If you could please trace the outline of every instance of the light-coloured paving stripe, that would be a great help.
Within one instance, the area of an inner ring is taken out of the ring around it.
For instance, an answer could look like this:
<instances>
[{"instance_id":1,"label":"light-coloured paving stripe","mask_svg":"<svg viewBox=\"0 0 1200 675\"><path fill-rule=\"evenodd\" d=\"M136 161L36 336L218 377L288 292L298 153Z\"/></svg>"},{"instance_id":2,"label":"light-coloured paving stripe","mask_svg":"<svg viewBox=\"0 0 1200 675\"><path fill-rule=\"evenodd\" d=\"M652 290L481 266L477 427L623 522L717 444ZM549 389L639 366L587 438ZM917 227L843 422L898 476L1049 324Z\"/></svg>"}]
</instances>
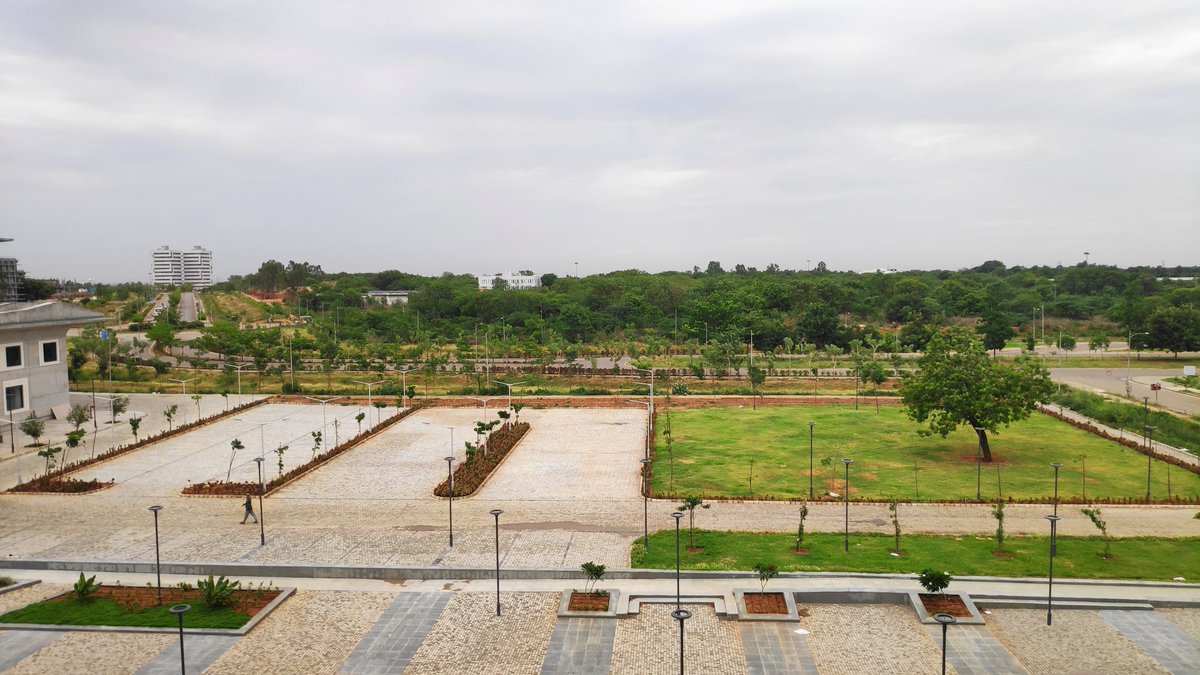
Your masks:
<instances>
[{"instance_id":1,"label":"light-coloured paving stripe","mask_svg":"<svg viewBox=\"0 0 1200 675\"><path fill-rule=\"evenodd\" d=\"M183 647L187 672L201 673L216 661L238 641L240 637L230 636L202 635L187 635ZM180 645L177 639L171 642L157 657L138 670L136 675L173 675L180 671Z\"/></svg>"},{"instance_id":2,"label":"light-coloured paving stripe","mask_svg":"<svg viewBox=\"0 0 1200 675\"><path fill-rule=\"evenodd\" d=\"M132 674L159 654L173 639L171 635L153 634L69 632L16 664L6 675L43 675L47 673L79 673Z\"/></svg>"},{"instance_id":3,"label":"light-coloured paving stripe","mask_svg":"<svg viewBox=\"0 0 1200 675\"><path fill-rule=\"evenodd\" d=\"M560 593L501 594L502 616L495 616L495 595L490 593L460 593L454 595L404 672L411 675L439 673L506 675L538 674L548 648L556 617Z\"/></svg>"},{"instance_id":4,"label":"light-coloured paving stripe","mask_svg":"<svg viewBox=\"0 0 1200 675\"><path fill-rule=\"evenodd\" d=\"M891 605L806 605L810 615L801 617L801 625L810 632L808 644L818 669L824 674L893 673L923 673L940 672L941 660L940 649L923 629L911 608Z\"/></svg>"},{"instance_id":5,"label":"light-coloured paving stripe","mask_svg":"<svg viewBox=\"0 0 1200 675\"><path fill-rule=\"evenodd\" d=\"M1062 610L1054 612L1052 626L1046 626L1046 611L1037 609L994 609L988 619L990 630L1032 675L1083 672L1122 673L1167 673L1161 665L1102 618L1098 611Z\"/></svg>"},{"instance_id":6,"label":"light-coloured paving stripe","mask_svg":"<svg viewBox=\"0 0 1200 675\"><path fill-rule=\"evenodd\" d=\"M42 649L63 635L63 632L51 631L16 630L0 633L0 672L5 672L26 658Z\"/></svg>"},{"instance_id":7,"label":"light-coloured paving stripe","mask_svg":"<svg viewBox=\"0 0 1200 675\"><path fill-rule=\"evenodd\" d=\"M1200 644L1168 619L1154 612L1122 610L1101 610L1101 617L1155 659L1162 666L1176 675L1200 672Z\"/></svg>"},{"instance_id":8,"label":"light-coloured paving stripe","mask_svg":"<svg viewBox=\"0 0 1200 675\"><path fill-rule=\"evenodd\" d=\"M425 639L451 598L450 593L438 592L423 592L419 593L400 593L367 634L358 644L342 666L340 672L358 675L379 675L403 672Z\"/></svg>"},{"instance_id":9,"label":"light-coloured paving stripe","mask_svg":"<svg viewBox=\"0 0 1200 675\"><path fill-rule=\"evenodd\" d=\"M984 625L953 625L947 629L947 662L961 675L1025 675L1027 672ZM940 649L942 638L942 627L938 625L924 625L925 629Z\"/></svg>"}]
</instances>

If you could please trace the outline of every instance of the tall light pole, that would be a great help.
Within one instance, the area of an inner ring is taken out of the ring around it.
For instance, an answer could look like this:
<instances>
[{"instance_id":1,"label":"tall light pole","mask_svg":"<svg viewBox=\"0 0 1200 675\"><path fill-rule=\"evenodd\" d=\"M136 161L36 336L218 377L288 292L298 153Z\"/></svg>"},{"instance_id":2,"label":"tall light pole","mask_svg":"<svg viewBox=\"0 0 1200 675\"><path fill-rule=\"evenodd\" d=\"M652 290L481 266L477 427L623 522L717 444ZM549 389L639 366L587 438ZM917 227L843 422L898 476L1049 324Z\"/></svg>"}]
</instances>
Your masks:
<instances>
[{"instance_id":1,"label":"tall light pole","mask_svg":"<svg viewBox=\"0 0 1200 675\"><path fill-rule=\"evenodd\" d=\"M1147 450L1147 477L1146 498L1148 504L1151 497L1151 469L1153 458L1153 433L1157 426L1146 426L1145 429L1149 440Z\"/></svg>"},{"instance_id":2,"label":"tall light pole","mask_svg":"<svg viewBox=\"0 0 1200 675\"><path fill-rule=\"evenodd\" d=\"M164 508L160 505L155 505L148 508L153 513L155 537L156 569L158 596L158 603L161 608L163 602L162 596L161 575L160 550L159 543L158 513Z\"/></svg>"},{"instance_id":3,"label":"tall light pole","mask_svg":"<svg viewBox=\"0 0 1200 675\"><path fill-rule=\"evenodd\" d=\"M304 398L315 401L321 404L322 408L322 417L323 421L322 428L322 444L327 448L328 445L326 429L327 425L326 410L325 408L327 403L342 398L341 396L327 398L323 399L309 396L304 396Z\"/></svg>"},{"instance_id":4,"label":"tall light pole","mask_svg":"<svg viewBox=\"0 0 1200 675\"><path fill-rule=\"evenodd\" d=\"M648 413L645 435L644 433L645 439L644 459L649 459L651 450L651 445L652 441L651 436L651 427L649 415L649 408L651 404L647 402L630 399L626 399L627 402L639 404L647 407L647 415Z\"/></svg>"},{"instance_id":5,"label":"tall light pole","mask_svg":"<svg viewBox=\"0 0 1200 675\"><path fill-rule=\"evenodd\" d=\"M523 381L513 383L509 383L493 380L490 382L505 386L507 389L508 398L507 403L509 409L513 408L512 407L512 387L527 383Z\"/></svg>"},{"instance_id":6,"label":"tall light pole","mask_svg":"<svg viewBox=\"0 0 1200 675\"><path fill-rule=\"evenodd\" d=\"M650 376L650 383L640 382L636 382L635 384L649 387L650 394L649 398L650 402L649 416L652 421L654 419L655 383L655 371L653 368L647 369L634 368L632 369L638 372L649 372Z\"/></svg>"},{"instance_id":7,"label":"tall light pole","mask_svg":"<svg viewBox=\"0 0 1200 675\"><path fill-rule=\"evenodd\" d=\"M1054 515L1057 516L1058 506L1059 501L1058 494L1059 471L1062 465L1061 463L1051 463L1051 465L1054 469Z\"/></svg>"},{"instance_id":8,"label":"tall light pole","mask_svg":"<svg viewBox=\"0 0 1200 675\"><path fill-rule=\"evenodd\" d=\"M499 545L498 528L498 522L499 516L504 512L500 509L494 509L489 512L494 516L495 522L495 552L496 592L496 616L501 616L500 589Z\"/></svg>"},{"instance_id":9,"label":"tall light pole","mask_svg":"<svg viewBox=\"0 0 1200 675\"><path fill-rule=\"evenodd\" d=\"M642 465L642 485L644 497L644 540L643 538L644 547L648 552L648 474L652 460L649 458L645 458L639 461Z\"/></svg>"},{"instance_id":10,"label":"tall light pole","mask_svg":"<svg viewBox=\"0 0 1200 675\"><path fill-rule=\"evenodd\" d=\"M848 553L848 517L849 495L850 490L849 485L849 467L853 460L848 458L843 458L842 460L845 466L845 507L844 552Z\"/></svg>"},{"instance_id":11,"label":"tall light pole","mask_svg":"<svg viewBox=\"0 0 1200 675\"><path fill-rule=\"evenodd\" d=\"M680 633L680 667L679 671L680 675L684 675L684 622L692 616L690 611L680 608L671 612L671 616L679 621Z\"/></svg>"},{"instance_id":12,"label":"tall light pole","mask_svg":"<svg viewBox=\"0 0 1200 675\"><path fill-rule=\"evenodd\" d=\"M936 613L933 618L942 626L942 665L941 669L942 675L945 675L946 671L947 643L947 630L949 625L956 623L956 618L952 615L945 613Z\"/></svg>"},{"instance_id":13,"label":"tall light pole","mask_svg":"<svg viewBox=\"0 0 1200 675\"><path fill-rule=\"evenodd\" d=\"M676 511L670 515L675 520L676 538L676 572L677 590L676 594L677 604L677 610L681 609L681 593L680 570L680 522L683 516L682 512Z\"/></svg>"},{"instance_id":14,"label":"tall light pole","mask_svg":"<svg viewBox=\"0 0 1200 675\"><path fill-rule=\"evenodd\" d=\"M453 436L454 428L453 426L447 426L435 424L432 423L427 420L422 420L422 424L430 426L434 426L442 428L448 430L450 433L450 452L452 455L455 451Z\"/></svg>"},{"instance_id":15,"label":"tall light pole","mask_svg":"<svg viewBox=\"0 0 1200 675\"><path fill-rule=\"evenodd\" d=\"M257 465L259 484L259 515L258 519L260 526L260 545L265 547L265 516L263 502L265 487L263 481L263 476L262 469L264 458L261 456L253 459Z\"/></svg>"},{"instance_id":16,"label":"tall light pole","mask_svg":"<svg viewBox=\"0 0 1200 675\"><path fill-rule=\"evenodd\" d=\"M186 604L182 604L171 607L168 611L178 617L179 627L180 653L181 675L186 675L186 668L184 646L184 633L183 629L184 619L184 614L191 610L191 606Z\"/></svg>"},{"instance_id":17,"label":"tall light pole","mask_svg":"<svg viewBox=\"0 0 1200 675\"><path fill-rule=\"evenodd\" d=\"M451 455L444 458L447 463L449 495L449 546L453 548L453 507L454 485L453 469L452 467L455 457Z\"/></svg>"},{"instance_id":18,"label":"tall light pole","mask_svg":"<svg viewBox=\"0 0 1200 675\"><path fill-rule=\"evenodd\" d=\"M464 397L469 399L482 402L482 414L481 421L486 423L488 421L486 413L487 413L488 404L490 400L494 400L494 397Z\"/></svg>"},{"instance_id":19,"label":"tall light pole","mask_svg":"<svg viewBox=\"0 0 1200 675\"><path fill-rule=\"evenodd\" d=\"M1144 335L1148 335L1148 332L1139 332L1135 333L1130 330L1127 345L1127 365L1126 388L1126 396L1132 399L1131 361L1133 348L1133 338Z\"/></svg>"},{"instance_id":20,"label":"tall light pole","mask_svg":"<svg viewBox=\"0 0 1200 675\"><path fill-rule=\"evenodd\" d=\"M981 500L981 472L982 450L982 434L986 429L982 427L973 427L977 434L978 443L977 446L977 502Z\"/></svg>"},{"instance_id":21,"label":"tall light pole","mask_svg":"<svg viewBox=\"0 0 1200 675\"><path fill-rule=\"evenodd\" d=\"M193 378L184 379L166 378L168 380L174 382L180 383L182 386L182 394L185 395L187 394L186 384L198 378L193 377Z\"/></svg>"},{"instance_id":22,"label":"tall light pole","mask_svg":"<svg viewBox=\"0 0 1200 675\"><path fill-rule=\"evenodd\" d=\"M406 376L408 372L413 372L420 369L416 368L410 368L402 370L397 371L402 375L402 392L401 399L403 403L406 396L407 398Z\"/></svg>"},{"instance_id":23,"label":"tall light pole","mask_svg":"<svg viewBox=\"0 0 1200 675\"><path fill-rule=\"evenodd\" d=\"M369 410L372 405L372 386L384 383L383 379L378 381L371 382L355 381L351 382L366 386L368 389L368 402ZM376 425L379 422L378 411L377 412L377 418Z\"/></svg>"},{"instance_id":24,"label":"tall light pole","mask_svg":"<svg viewBox=\"0 0 1200 675\"><path fill-rule=\"evenodd\" d=\"M1053 564L1056 553L1056 526L1061 517L1056 515L1044 516L1051 523L1051 532L1049 562L1048 592L1047 605L1048 609L1047 616L1047 626L1052 625L1052 599L1053 577Z\"/></svg>"},{"instance_id":25,"label":"tall light pole","mask_svg":"<svg viewBox=\"0 0 1200 675\"><path fill-rule=\"evenodd\" d=\"M814 482L813 484L814 467L813 442L815 422L809 422L808 424L810 431L810 460L809 483L809 499L814 500Z\"/></svg>"},{"instance_id":26,"label":"tall light pole","mask_svg":"<svg viewBox=\"0 0 1200 675\"><path fill-rule=\"evenodd\" d=\"M242 368L250 367L254 364L240 364L231 366L232 368L236 369L237 373L238 397L238 406L240 407L242 403L242 391L241 380Z\"/></svg>"}]
</instances>

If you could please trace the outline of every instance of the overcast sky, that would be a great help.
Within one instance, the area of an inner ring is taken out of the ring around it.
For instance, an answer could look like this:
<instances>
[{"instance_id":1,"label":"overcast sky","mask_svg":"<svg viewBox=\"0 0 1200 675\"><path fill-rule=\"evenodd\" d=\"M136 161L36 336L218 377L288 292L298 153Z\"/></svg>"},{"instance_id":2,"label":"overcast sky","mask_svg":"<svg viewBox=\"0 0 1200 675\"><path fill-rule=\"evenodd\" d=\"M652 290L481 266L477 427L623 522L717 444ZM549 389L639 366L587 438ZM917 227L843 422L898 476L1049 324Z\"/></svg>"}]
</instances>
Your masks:
<instances>
[{"instance_id":1,"label":"overcast sky","mask_svg":"<svg viewBox=\"0 0 1200 675\"><path fill-rule=\"evenodd\" d=\"M801 269L823 259L831 269L967 267L991 258L1021 265L1092 262L1123 265L1200 263L1200 9L1195 0L1099 3L1094 1L794 2L750 1L511 2L103 1L8 0L0 5L0 237L0 256L17 257L30 276L147 281L153 247L209 247L218 277L252 272L266 259L311 261L330 271L479 272L522 269L569 274L628 269L686 269L712 261Z\"/></svg>"}]
</instances>

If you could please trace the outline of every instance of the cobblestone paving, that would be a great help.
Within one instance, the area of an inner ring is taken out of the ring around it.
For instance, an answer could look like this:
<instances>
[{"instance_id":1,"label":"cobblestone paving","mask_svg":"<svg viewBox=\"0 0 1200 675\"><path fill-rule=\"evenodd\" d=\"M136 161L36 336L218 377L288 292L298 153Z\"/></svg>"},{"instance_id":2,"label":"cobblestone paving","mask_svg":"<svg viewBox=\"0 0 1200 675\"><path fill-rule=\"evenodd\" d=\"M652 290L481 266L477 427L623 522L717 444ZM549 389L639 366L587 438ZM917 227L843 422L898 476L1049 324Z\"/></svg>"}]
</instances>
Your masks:
<instances>
[{"instance_id":1,"label":"cobblestone paving","mask_svg":"<svg viewBox=\"0 0 1200 675\"><path fill-rule=\"evenodd\" d=\"M42 601L71 589L72 587L64 584L55 584L42 583L11 592L0 594L0 615L19 609L30 604Z\"/></svg>"},{"instance_id":2,"label":"cobblestone paving","mask_svg":"<svg viewBox=\"0 0 1200 675\"><path fill-rule=\"evenodd\" d=\"M815 662L821 674L897 673L940 672L941 660L940 649L923 629L910 608L892 605L806 605L811 615L801 618L801 625L809 631L808 642Z\"/></svg>"},{"instance_id":3,"label":"cobblestone paving","mask_svg":"<svg viewBox=\"0 0 1200 675\"><path fill-rule=\"evenodd\" d=\"M560 617L555 626L541 671L541 675L558 675L565 672L574 675L607 675L610 670L616 630L616 620L607 618Z\"/></svg>"},{"instance_id":4,"label":"cobblestone paving","mask_svg":"<svg viewBox=\"0 0 1200 675\"><path fill-rule=\"evenodd\" d=\"M643 604L636 616L618 621L612 661L612 673L634 675L669 675L679 672L679 623L669 615L676 607L669 604ZM686 604L682 607L692 612L692 618L685 621L684 638L685 653L684 662L685 671L695 673L720 673L724 675L737 675L747 672L746 657L736 622L722 620L718 618L712 605Z\"/></svg>"},{"instance_id":5,"label":"cobblestone paving","mask_svg":"<svg viewBox=\"0 0 1200 675\"><path fill-rule=\"evenodd\" d=\"M7 675L43 675L47 673L79 673L132 674L160 653L174 639L171 635L156 634L68 632L40 650L25 658L9 671Z\"/></svg>"},{"instance_id":6,"label":"cobblestone paving","mask_svg":"<svg viewBox=\"0 0 1200 675\"><path fill-rule=\"evenodd\" d=\"M189 635L185 637L184 654L187 672L201 673L238 642L239 638L235 636L207 635ZM137 671L136 675L173 675L180 670L180 646L177 639L173 639L169 645L155 658Z\"/></svg>"},{"instance_id":7,"label":"cobblestone paving","mask_svg":"<svg viewBox=\"0 0 1200 675\"><path fill-rule=\"evenodd\" d=\"M816 675L818 672L807 643L807 636L796 634L795 630L801 626L797 623L783 622L739 622L739 627L746 654L749 675L787 675L791 674Z\"/></svg>"},{"instance_id":8,"label":"cobblestone paving","mask_svg":"<svg viewBox=\"0 0 1200 675\"><path fill-rule=\"evenodd\" d=\"M243 637L206 672L210 675L266 672L307 674L336 672L356 645L395 598L395 593L342 592L332 591L298 591L248 634Z\"/></svg>"},{"instance_id":9,"label":"cobblestone paving","mask_svg":"<svg viewBox=\"0 0 1200 675\"><path fill-rule=\"evenodd\" d=\"M342 667L340 672L358 675L384 675L403 672L452 597L449 593L400 593L362 640L358 644Z\"/></svg>"},{"instance_id":10,"label":"cobblestone paving","mask_svg":"<svg viewBox=\"0 0 1200 675\"><path fill-rule=\"evenodd\" d=\"M1182 609L1184 608L1169 608L1165 609L1156 609L1155 613L1165 617L1198 642L1200 642L1200 609L1194 608Z\"/></svg>"},{"instance_id":11,"label":"cobblestone paving","mask_svg":"<svg viewBox=\"0 0 1200 675\"><path fill-rule=\"evenodd\" d=\"M986 626L974 625L954 625L949 627L947 635L947 662L961 675L973 674L982 675L1023 675L1027 672L991 633ZM923 625L939 649L942 643L942 627L938 625Z\"/></svg>"},{"instance_id":12,"label":"cobblestone paving","mask_svg":"<svg viewBox=\"0 0 1200 675\"><path fill-rule=\"evenodd\" d=\"M4 672L26 658L42 649L63 635L65 633L53 631L36 631L14 630L0 633L0 672Z\"/></svg>"},{"instance_id":13,"label":"cobblestone paving","mask_svg":"<svg viewBox=\"0 0 1200 675\"><path fill-rule=\"evenodd\" d=\"M1103 619L1116 628L1126 637L1146 652L1165 668L1173 673L1181 674L1200 671L1200 644L1172 622L1155 612L1139 611L1102 610L1100 614Z\"/></svg>"},{"instance_id":14,"label":"cobblestone paving","mask_svg":"<svg viewBox=\"0 0 1200 675\"><path fill-rule=\"evenodd\" d=\"M1046 611L1034 609L994 609L988 620L992 632L1031 674L1075 672L1135 673L1166 673L1165 669L1108 623L1096 611L1064 610L1055 612L1053 626L1046 626Z\"/></svg>"},{"instance_id":15,"label":"cobblestone paving","mask_svg":"<svg viewBox=\"0 0 1200 675\"><path fill-rule=\"evenodd\" d=\"M495 617L495 595L487 593L462 593L452 597L441 616L411 661L405 673L415 675L433 673L514 675L522 673L539 674L555 623L560 593L501 594L502 616Z\"/></svg>"}]
</instances>

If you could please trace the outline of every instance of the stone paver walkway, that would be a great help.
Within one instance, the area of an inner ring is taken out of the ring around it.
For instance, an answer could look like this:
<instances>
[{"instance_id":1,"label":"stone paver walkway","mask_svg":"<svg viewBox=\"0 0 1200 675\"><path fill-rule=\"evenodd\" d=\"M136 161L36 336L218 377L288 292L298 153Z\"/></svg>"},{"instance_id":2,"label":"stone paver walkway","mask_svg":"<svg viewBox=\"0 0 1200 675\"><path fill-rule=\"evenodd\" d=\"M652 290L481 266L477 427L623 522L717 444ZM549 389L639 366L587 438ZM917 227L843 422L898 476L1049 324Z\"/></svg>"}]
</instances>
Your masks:
<instances>
[{"instance_id":1,"label":"stone paver walkway","mask_svg":"<svg viewBox=\"0 0 1200 675\"><path fill-rule=\"evenodd\" d=\"M1200 672L1200 644L1168 619L1153 612L1143 611L1101 610L1100 614L1102 618L1118 630L1123 635L1137 645L1168 670L1178 675Z\"/></svg>"},{"instance_id":2,"label":"stone paver walkway","mask_svg":"<svg viewBox=\"0 0 1200 675\"><path fill-rule=\"evenodd\" d=\"M609 618L560 617L556 624L547 653L542 665L541 675L557 675L563 673L578 675L606 675L610 671L616 632L617 620Z\"/></svg>"},{"instance_id":3,"label":"stone paver walkway","mask_svg":"<svg viewBox=\"0 0 1200 675\"><path fill-rule=\"evenodd\" d=\"M1087 672L1106 673L1164 673L1168 672L1148 654L1101 617L1099 611L1081 610L1063 610L1054 612L1052 626L1046 626L1046 612L1041 609L994 609L987 619L990 630L1032 675Z\"/></svg>"},{"instance_id":4,"label":"stone paver walkway","mask_svg":"<svg viewBox=\"0 0 1200 675\"><path fill-rule=\"evenodd\" d=\"M385 675L391 673L402 673L425 639L451 598L449 593L421 593L401 593L355 648L341 668L340 672L358 675Z\"/></svg>"},{"instance_id":5,"label":"stone paver walkway","mask_svg":"<svg viewBox=\"0 0 1200 675\"><path fill-rule=\"evenodd\" d=\"M56 640L64 634L63 632L51 631L10 630L0 634L0 672L4 672L16 665L27 657L35 653Z\"/></svg>"},{"instance_id":6,"label":"stone paver walkway","mask_svg":"<svg viewBox=\"0 0 1200 675\"><path fill-rule=\"evenodd\" d=\"M749 675L816 675L818 671L808 646L807 636L795 633L801 627L799 623L781 622L740 622L739 627L747 661L747 671Z\"/></svg>"},{"instance_id":7,"label":"stone paver walkway","mask_svg":"<svg viewBox=\"0 0 1200 675\"><path fill-rule=\"evenodd\" d=\"M228 651L240 638L236 636L206 635L185 635L184 652L187 672L200 673L204 671ZM180 647L178 641L175 640L154 659L137 671L136 675L173 675L180 671Z\"/></svg>"},{"instance_id":8,"label":"stone paver walkway","mask_svg":"<svg viewBox=\"0 0 1200 675\"><path fill-rule=\"evenodd\" d=\"M1027 672L985 626L973 625L953 625L948 628L947 639L947 662L961 675L1025 675ZM926 630L940 650L942 642L942 629L940 625L925 625Z\"/></svg>"}]
</instances>

